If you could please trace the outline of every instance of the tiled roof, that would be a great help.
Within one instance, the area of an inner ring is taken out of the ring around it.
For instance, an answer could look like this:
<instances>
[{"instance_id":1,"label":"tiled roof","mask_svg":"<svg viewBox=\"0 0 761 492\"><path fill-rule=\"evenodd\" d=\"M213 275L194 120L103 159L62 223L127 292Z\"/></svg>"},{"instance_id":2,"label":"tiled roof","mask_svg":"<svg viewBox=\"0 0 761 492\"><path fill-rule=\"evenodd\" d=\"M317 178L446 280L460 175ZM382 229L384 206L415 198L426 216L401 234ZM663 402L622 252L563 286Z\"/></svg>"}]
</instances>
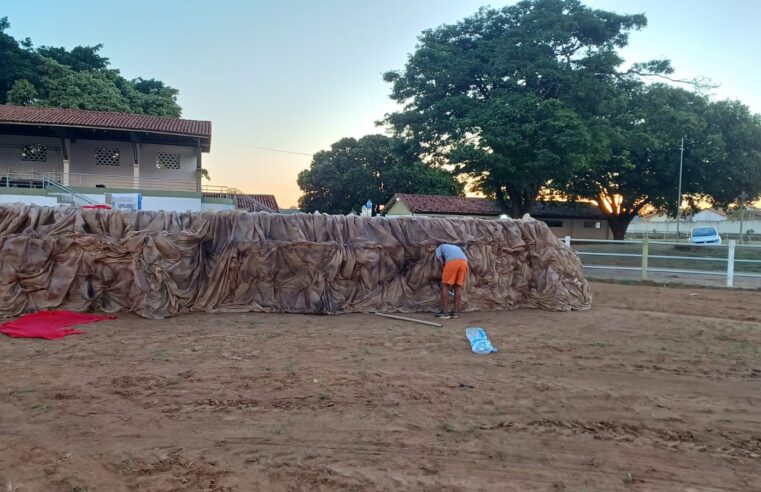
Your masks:
<instances>
[{"instance_id":1,"label":"tiled roof","mask_svg":"<svg viewBox=\"0 0 761 492\"><path fill-rule=\"evenodd\" d=\"M273 211L278 212L279 210L278 204L274 195L249 194L248 196L261 203Z\"/></svg>"},{"instance_id":2,"label":"tiled roof","mask_svg":"<svg viewBox=\"0 0 761 492\"><path fill-rule=\"evenodd\" d=\"M492 200L483 198L437 195L397 194L392 198L387 207L393 205L395 199L401 200L408 209L414 213L448 214L455 215L478 215L497 216L503 213Z\"/></svg>"},{"instance_id":3,"label":"tiled roof","mask_svg":"<svg viewBox=\"0 0 761 492\"><path fill-rule=\"evenodd\" d=\"M482 198L433 195L397 194L387 203L387 208L393 205L396 199L401 200L412 213L432 214L496 216L504 213L493 200ZM535 218L577 218L604 219L605 217L595 205L589 203L569 202L537 202L532 209L530 215Z\"/></svg>"},{"instance_id":4,"label":"tiled roof","mask_svg":"<svg viewBox=\"0 0 761 492\"><path fill-rule=\"evenodd\" d=\"M207 138L211 137L211 121L191 120L154 116L150 115L70 109L33 107L6 105L0 105L0 123L34 124L48 126L61 126L87 128L108 129L159 133Z\"/></svg>"}]
</instances>

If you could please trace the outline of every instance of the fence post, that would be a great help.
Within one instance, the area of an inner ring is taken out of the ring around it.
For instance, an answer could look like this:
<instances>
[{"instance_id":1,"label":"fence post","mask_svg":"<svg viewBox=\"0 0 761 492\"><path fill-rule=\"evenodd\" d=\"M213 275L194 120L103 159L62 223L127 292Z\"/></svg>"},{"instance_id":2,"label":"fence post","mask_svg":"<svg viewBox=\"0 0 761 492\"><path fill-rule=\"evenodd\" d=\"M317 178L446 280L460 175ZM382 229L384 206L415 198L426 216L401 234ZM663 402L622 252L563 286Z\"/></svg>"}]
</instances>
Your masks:
<instances>
[{"instance_id":1,"label":"fence post","mask_svg":"<svg viewBox=\"0 0 761 492\"><path fill-rule=\"evenodd\" d=\"M735 256L736 240L729 240L728 247L727 270L727 287L733 287L734 279L734 270Z\"/></svg>"},{"instance_id":2,"label":"fence post","mask_svg":"<svg viewBox=\"0 0 761 492\"><path fill-rule=\"evenodd\" d=\"M648 264L649 242L646 236L642 242L641 265L641 280L647 280L648 274Z\"/></svg>"},{"instance_id":3,"label":"fence post","mask_svg":"<svg viewBox=\"0 0 761 492\"><path fill-rule=\"evenodd\" d=\"M571 246L571 237L572 236L568 235L564 237L565 246L566 245L569 249Z\"/></svg>"}]
</instances>

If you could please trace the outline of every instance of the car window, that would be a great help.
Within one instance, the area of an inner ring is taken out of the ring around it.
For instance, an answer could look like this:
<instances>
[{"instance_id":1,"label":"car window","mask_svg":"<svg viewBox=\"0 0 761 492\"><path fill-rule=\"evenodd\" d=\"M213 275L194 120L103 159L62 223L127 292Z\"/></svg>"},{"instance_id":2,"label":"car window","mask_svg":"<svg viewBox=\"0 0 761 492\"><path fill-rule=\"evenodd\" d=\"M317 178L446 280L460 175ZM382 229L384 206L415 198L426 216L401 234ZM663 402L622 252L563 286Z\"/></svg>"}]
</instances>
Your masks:
<instances>
[{"instance_id":1,"label":"car window","mask_svg":"<svg viewBox=\"0 0 761 492\"><path fill-rule=\"evenodd\" d=\"M706 227L702 228L697 228L693 229L692 234L693 238L694 237L714 236L717 235L717 231L715 228L711 227Z\"/></svg>"}]
</instances>

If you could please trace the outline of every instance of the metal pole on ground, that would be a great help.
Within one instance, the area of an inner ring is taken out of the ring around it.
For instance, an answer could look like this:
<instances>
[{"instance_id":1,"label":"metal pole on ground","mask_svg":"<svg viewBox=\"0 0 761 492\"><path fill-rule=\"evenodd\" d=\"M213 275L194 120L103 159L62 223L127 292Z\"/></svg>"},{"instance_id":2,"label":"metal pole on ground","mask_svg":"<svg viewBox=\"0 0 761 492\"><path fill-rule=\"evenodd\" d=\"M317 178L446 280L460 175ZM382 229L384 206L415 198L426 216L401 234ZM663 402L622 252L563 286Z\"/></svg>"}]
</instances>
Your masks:
<instances>
[{"instance_id":1,"label":"metal pole on ground","mask_svg":"<svg viewBox=\"0 0 761 492\"><path fill-rule=\"evenodd\" d=\"M727 287L733 287L734 279L734 270L735 256L736 240L729 240L728 245L727 271Z\"/></svg>"},{"instance_id":2,"label":"metal pole on ground","mask_svg":"<svg viewBox=\"0 0 761 492\"><path fill-rule=\"evenodd\" d=\"M683 165L684 143L684 136L681 140L680 153L679 180L678 181L678 196L676 212L676 217L677 221L676 226L676 241L679 242L680 220L680 215L682 196L682 177Z\"/></svg>"}]
</instances>

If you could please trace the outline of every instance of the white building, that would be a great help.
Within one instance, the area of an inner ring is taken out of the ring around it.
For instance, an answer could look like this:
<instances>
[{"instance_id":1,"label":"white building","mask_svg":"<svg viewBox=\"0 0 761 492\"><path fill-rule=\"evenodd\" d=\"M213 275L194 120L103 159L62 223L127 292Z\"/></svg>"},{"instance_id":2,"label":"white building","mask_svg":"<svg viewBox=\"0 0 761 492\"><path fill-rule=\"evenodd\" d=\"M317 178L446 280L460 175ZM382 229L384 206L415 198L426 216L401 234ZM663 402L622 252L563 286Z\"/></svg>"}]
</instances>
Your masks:
<instances>
[{"instance_id":1,"label":"white building","mask_svg":"<svg viewBox=\"0 0 761 492\"><path fill-rule=\"evenodd\" d=\"M27 107L0 105L0 203L20 203L53 206L64 203L72 205L109 203L113 194L140 194L142 210L193 211L244 208L251 210L272 210L252 197L234 189L218 187L212 190L203 190L201 172L203 155L211 150L211 122L144 115L71 109Z\"/></svg>"}]
</instances>

